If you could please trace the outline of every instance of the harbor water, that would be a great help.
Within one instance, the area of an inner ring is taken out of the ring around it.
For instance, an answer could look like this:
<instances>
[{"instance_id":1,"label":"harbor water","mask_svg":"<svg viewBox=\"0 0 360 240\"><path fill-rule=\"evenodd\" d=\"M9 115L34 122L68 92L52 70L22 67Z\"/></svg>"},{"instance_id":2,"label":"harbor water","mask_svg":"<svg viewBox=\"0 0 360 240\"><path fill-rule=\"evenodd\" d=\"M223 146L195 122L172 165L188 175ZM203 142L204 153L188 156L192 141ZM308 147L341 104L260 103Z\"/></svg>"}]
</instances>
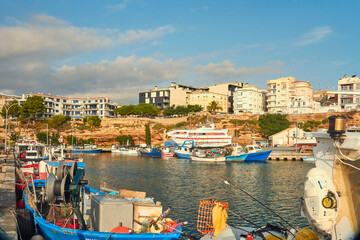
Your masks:
<instances>
[{"instance_id":1,"label":"harbor water","mask_svg":"<svg viewBox=\"0 0 360 240\"><path fill-rule=\"evenodd\" d=\"M99 189L101 183L105 182L115 189L126 189L147 192L147 196L152 196L164 206L164 211L167 207L172 206L170 217L179 221L188 221L188 225L182 227L186 233L199 236L196 229L197 213L200 199L213 199L229 203L228 224L255 227L254 224L261 226L271 223L275 224L283 221L239 190L224 183L223 177L228 179L269 207L293 225L301 227L307 226L307 220L300 216L299 199L303 194L305 175L314 165L313 163L299 162L290 162L246 163L206 163L174 158L164 159L158 159L107 153L86 155L82 155L87 166L85 179L89 180L89 186ZM246 222L243 218L251 221L252 223Z\"/></svg>"}]
</instances>

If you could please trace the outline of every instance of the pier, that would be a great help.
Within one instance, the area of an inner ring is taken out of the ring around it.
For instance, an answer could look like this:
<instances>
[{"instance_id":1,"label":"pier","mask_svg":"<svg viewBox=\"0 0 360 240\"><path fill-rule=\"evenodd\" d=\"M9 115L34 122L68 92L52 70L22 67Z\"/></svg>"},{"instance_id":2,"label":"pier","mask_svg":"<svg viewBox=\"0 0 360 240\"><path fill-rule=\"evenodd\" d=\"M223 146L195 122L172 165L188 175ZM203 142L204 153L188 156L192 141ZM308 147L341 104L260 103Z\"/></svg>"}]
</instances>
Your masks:
<instances>
[{"instance_id":1,"label":"pier","mask_svg":"<svg viewBox=\"0 0 360 240\"><path fill-rule=\"evenodd\" d=\"M272 148L272 152L271 153L267 159L269 161L303 161L304 158L309 157L313 157L313 153L311 152L297 152L293 149L282 149Z\"/></svg>"},{"instance_id":2,"label":"pier","mask_svg":"<svg viewBox=\"0 0 360 240\"><path fill-rule=\"evenodd\" d=\"M1 230L5 232L11 239L17 239L17 236L15 219L11 211L14 211L16 208L15 183L15 163L13 158L10 154L8 158L6 155L0 155L0 226Z\"/></svg>"}]
</instances>

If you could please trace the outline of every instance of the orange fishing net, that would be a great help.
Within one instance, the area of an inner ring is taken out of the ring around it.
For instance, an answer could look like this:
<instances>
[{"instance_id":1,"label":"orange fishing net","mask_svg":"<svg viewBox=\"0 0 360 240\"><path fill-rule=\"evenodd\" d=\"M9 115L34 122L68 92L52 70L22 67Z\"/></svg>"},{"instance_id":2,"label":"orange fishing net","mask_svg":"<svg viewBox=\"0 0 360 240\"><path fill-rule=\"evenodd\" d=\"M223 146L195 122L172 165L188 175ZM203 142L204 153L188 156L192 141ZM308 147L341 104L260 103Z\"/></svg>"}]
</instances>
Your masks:
<instances>
[{"instance_id":1,"label":"orange fishing net","mask_svg":"<svg viewBox=\"0 0 360 240\"><path fill-rule=\"evenodd\" d=\"M212 214L213 216L213 209L215 205L223 207L223 208L228 209L228 203L225 202L225 203L214 200L200 200L198 214L197 226L197 230L204 235L209 233L213 233L214 232L213 219Z\"/></svg>"}]
</instances>

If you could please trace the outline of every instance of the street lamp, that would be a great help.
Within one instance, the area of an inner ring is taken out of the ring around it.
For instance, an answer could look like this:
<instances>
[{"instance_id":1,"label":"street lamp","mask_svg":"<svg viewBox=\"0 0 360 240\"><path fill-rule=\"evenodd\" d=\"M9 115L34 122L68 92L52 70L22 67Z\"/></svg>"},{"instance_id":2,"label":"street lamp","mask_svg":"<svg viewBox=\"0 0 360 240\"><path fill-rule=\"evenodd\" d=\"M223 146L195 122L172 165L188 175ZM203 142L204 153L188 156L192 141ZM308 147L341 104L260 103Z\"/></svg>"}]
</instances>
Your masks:
<instances>
[{"instance_id":1,"label":"street lamp","mask_svg":"<svg viewBox=\"0 0 360 240\"><path fill-rule=\"evenodd\" d=\"M10 109L12 107L16 105L18 105L18 103L15 103L13 104L8 107L7 108L5 104L3 107L5 107L6 112L5 119L5 153L7 153L7 118L8 112Z\"/></svg>"}]
</instances>

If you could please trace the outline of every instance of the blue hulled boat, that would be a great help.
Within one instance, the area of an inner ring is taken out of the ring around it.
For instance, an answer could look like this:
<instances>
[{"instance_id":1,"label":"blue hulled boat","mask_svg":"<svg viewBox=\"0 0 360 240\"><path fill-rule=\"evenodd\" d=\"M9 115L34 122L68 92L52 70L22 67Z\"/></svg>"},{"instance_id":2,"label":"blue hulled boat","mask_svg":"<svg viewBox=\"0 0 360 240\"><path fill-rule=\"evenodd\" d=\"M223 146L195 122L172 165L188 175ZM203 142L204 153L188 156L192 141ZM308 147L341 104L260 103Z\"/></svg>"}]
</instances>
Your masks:
<instances>
[{"instance_id":1,"label":"blue hulled boat","mask_svg":"<svg viewBox=\"0 0 360 240\"><path fill-rule=\"evenodd\" d=\"M194 145L194 141L192 140L185 140L181 146L175 145L176 147L174 151L177 157L183 159L189 159L191 158L190 155L193 149Z\"/></svg>"},{"instance_id":2,"label":"blue hulled boat","mask_svg":"<svg viewBox=\"0 0 360 240\"><path fill-rule=\"evenodd\" d=\"M28 204L29 200L26 193L24 197L26 209L30 210L34 217L38 231L44 238L50 240L54 239L71 240L80 240L87 239L106 240L104 239L120 240L149 239L153 239L174 240L179 238L181 234L182 229L179 225L175 230L170 233L119 233L105 232L84 230L67 228L62 227L49 222L41 216ZM85 192L90 195L105 195L104 193L90 187L85 186ZM35 180L35 187L45 187L45 181L43 180Z\"/></svg>"},{"instance_id":3,"label":"blue hulled boat","mask_svg":"<svg viewBox=\"0 0 360 240\"><path fill-rule=\"evenodd\" d=\"M139 150L140 156L149 157L161 157L161 149L155 148L153 148L149 151L143 150Z\"/></svg>"},{"instance_id":4,"label":"blue hulled boat","mask_svg":"<svg viewBox=\"0 0 360 240\"><path fill-rule=\"evenodd\" d=\"M75 147L77 148L71 150L71 152L76 154L83 153L101 153L102 151L102 149L98 149L96 145L92 145L86 144L85 143L84 148Z\"/></svg>"},{"instance_id":5,"label":"blue hulled boat","mask_svg":"<svg viewBox=\"0 0 360 240\"><path fill-rule=\"evenodd\" d=\"M247 145L244 149L240 146L238 146L234 147L233 154L226 157L225 161L230 162L266 162L268 157L272 151L271 150L267 151L262 151L262 150L259 146L253 145Z\"/></svg>"}]
</instances>

